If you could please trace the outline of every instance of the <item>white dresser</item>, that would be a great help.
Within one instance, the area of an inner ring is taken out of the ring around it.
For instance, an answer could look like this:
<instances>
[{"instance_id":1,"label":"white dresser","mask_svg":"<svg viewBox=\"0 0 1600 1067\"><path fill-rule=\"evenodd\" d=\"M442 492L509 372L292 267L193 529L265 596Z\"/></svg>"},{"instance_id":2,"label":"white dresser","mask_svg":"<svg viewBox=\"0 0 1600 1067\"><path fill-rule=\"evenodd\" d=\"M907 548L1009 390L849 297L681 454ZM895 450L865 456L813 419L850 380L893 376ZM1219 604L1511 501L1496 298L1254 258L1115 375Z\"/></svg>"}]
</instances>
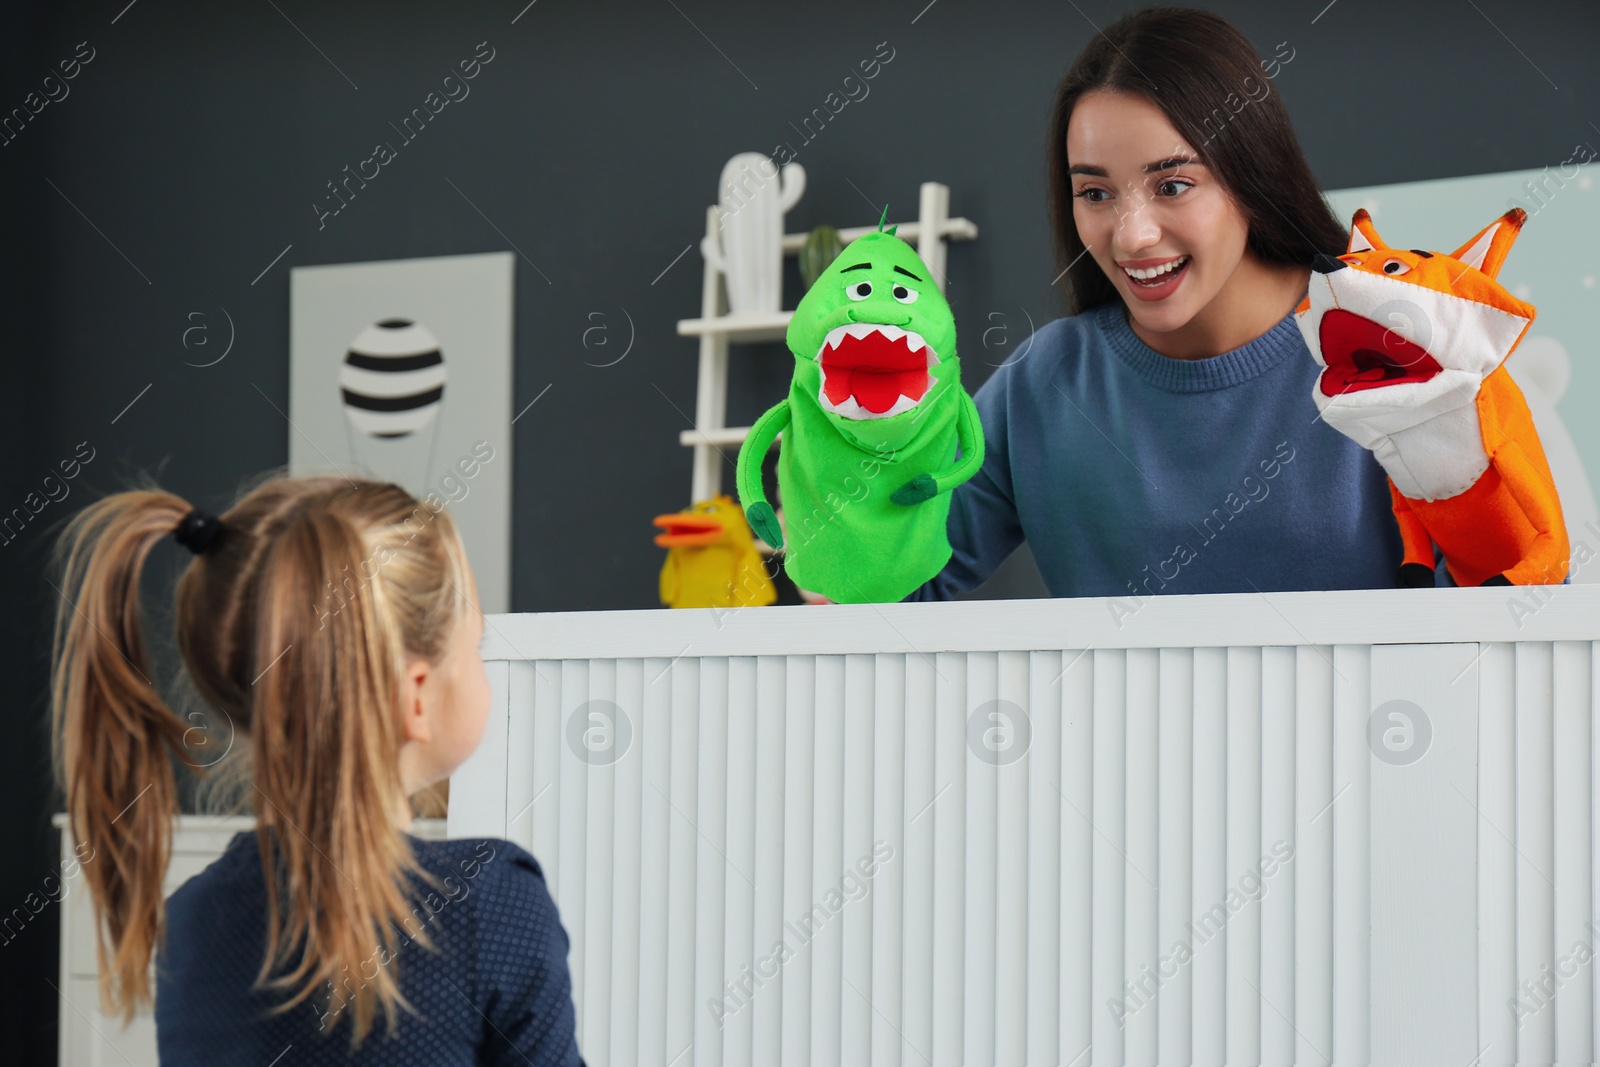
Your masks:
<instances>
[{"instance_id":1,"label":"white dresser","mask_svg":"<svg viewBox=\"0 0 1600 1067\"><path fill-rule=\"evenodd\" d=\"M59 972L60 1010L58 1063L65 1067L154 1067L158 1064L154 1019L149 1010L139 1013L125 1028L120 1019L100 1013L93 915L88 888L80 874L66 881L62 902ZM163 891L168 894L217 859L236 832L253 828L254 817L182 816L176 822L171 859ZM57 814L52 821L60 832L62 869L67 871L75 852L64 814ZM419 837L438 840L446 835L444 819L415 821L412 832Z\"/></svg>"},{"instance_id":2,"label":"white dresser","mask_svg":"<svg viewBox=\"0 0 1600 1067\"><path fill-rule=\"evenodd\" d=\"M1161 595L1142 602L1094 598L491 615L484 650L494 700L482 745L451 780L450 835L507 837L539 859L568 934L579 1047L590 1067L731 1067L859 1064L974 1067L1265 1064L1330 1065L1595 1064L1600 1002L1591 946L1600 930L1600 586Z\"/></svg>"}]
</instances>

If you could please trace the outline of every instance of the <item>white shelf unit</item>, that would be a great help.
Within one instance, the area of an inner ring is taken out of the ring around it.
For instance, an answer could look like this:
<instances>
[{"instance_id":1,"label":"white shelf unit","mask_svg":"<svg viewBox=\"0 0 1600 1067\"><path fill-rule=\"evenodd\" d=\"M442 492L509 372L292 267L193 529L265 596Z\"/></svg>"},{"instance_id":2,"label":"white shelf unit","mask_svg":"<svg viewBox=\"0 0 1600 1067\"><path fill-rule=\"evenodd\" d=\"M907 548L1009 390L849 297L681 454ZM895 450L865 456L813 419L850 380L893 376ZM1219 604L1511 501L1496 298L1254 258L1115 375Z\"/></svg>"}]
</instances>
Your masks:
<instances>
[{"instance_id":1,"label":"white shelf unit","mask_svg":"<svg viewBox=\"0 0 1600 1067\"><path fill-rule=\"evenodd\" d=\"M723 459L720 448L741 445L750 428L725 425L729 342L783 341L793 311L756 315L729 315L724 274L708 261L704 266L701 318L680 320L677 326L678 335L700 337L698 384L694 427L680 433L680 444L694 448L691 502L701 501L721 492ZM974 240L978 232L975 223L965 218L949 216L950 188L938 182L923 182L920 189L918 221L899 224L895 235L914 245L942 292L946 287L946 240ZM797 254L804 246L808 233L785 233L782 247L785 255ZM873 225L840 229L840 239L846 244L879 227ZM707 234L718 237L719 212L715 204L707 209Z\"/></svg>"}]
</instances>

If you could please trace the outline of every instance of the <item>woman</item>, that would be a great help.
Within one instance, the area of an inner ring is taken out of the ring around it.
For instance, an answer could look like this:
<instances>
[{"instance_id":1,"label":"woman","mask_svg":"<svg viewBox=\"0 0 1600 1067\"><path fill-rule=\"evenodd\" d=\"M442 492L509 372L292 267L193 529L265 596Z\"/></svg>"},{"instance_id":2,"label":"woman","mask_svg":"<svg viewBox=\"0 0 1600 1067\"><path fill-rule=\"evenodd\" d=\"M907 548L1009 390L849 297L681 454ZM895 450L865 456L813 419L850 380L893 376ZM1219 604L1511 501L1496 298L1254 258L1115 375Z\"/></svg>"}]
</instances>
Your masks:
<instances>
[{"instance_id":1,"label":"woman","mask_svg":"<svg viewBox=\"0 0 1600 1067\"><path fill-rule=\"evenodd\" d=\"M1026 537L1051 595L1141 598L1152 594L1393 587L1403 555L1384 472L1370 453L1320 420L1310 392L1319 369L1293 320L1316 253L1342 254L1349 234L1323 199L1266 70L1246 36L1224 18L1198 9L1152 8L1128 15L1095 38L1069 70L1057 92L1047 150L1058 267L1070 314L1043 327L976 392L988 453L981 471L953 493L948 529L954 554L943 570L906 600L946 600L983 582Z\"/></svg>"}]
</instances>

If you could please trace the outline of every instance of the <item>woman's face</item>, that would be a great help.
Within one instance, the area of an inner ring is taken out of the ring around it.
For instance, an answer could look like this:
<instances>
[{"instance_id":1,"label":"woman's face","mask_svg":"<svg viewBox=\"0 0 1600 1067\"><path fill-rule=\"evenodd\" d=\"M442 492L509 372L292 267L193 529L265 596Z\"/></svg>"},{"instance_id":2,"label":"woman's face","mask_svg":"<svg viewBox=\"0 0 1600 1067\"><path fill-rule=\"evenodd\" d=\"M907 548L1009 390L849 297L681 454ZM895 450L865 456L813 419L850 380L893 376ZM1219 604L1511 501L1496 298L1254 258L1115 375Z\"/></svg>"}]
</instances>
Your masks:
<instances>
[{"instance_id":1,"label":"woman's face","mask_svg":"<svg viewBox=\"0 0 1600 1067\"><path fill-rule=\"evenodd\" d=\"M1085 247L1121 294L1136 325L1154 334L1183 328L1213 302L1239 266L1246 249L1247 223L1234 201L1158 107L1138 94L1093 92L1080 97L1069 119L1066 149L1073 196L1073 216ZM1140 281L1129 270L1145 275L1162 272Z\"/></svg>"}]
</instances>

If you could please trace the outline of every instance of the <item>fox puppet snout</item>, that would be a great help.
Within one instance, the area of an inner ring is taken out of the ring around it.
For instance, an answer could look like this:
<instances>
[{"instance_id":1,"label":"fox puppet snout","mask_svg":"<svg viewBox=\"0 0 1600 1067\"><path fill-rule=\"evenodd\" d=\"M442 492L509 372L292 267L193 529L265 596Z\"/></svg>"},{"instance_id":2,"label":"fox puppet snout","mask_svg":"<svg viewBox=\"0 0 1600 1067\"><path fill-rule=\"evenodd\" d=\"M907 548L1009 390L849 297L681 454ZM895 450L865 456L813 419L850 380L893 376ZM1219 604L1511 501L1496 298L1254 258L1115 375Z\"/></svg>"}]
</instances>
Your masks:
<instances>
[{"instance_id":1,"label":"fox puppet snout","mask_svg":"<svg viewBox=\"0 0 1600 1067\"><path fill-rule=\"evenodd\" d=\"M1348 408L1351 418L1376 416L1377 409L1404 408L1419 416L1467 403L1474 387L1503 363L1531 323L1536 311L1494 280L1527 214L1519 208L1506 213L1449 256L1418 249L1392 249L1382 242L1365 209L1356 211L1347 253L1339 257L1317 254L1307 295L1295 312L1311 351L1325 369L1314 394L1320 409Z\"/></svg>"},{"instance_id":2,"label":"fox puppet snout","mask_svg":"<svg viewBox=\"0 0 1600 1067\"><path fill-rule=\"evenodd\" d=\"M1503 364L1531 325L1536 309L1508 291L1495 279L1527 215L1515 207L1450 254L1386 246L1365 209L1355 212L1347 252L1337 257L1319 253L1313 262L1307 294L1294 312L1309 349L1322 370L1311 393L1324 421L1372 451L1388 475L1406 554L1397 585L1433 585L1434 544L1440 546L1457 585L1560 583L1567 575L1567 537L1555 487L1526 402Z\"/></svg>"}]
</instances>

